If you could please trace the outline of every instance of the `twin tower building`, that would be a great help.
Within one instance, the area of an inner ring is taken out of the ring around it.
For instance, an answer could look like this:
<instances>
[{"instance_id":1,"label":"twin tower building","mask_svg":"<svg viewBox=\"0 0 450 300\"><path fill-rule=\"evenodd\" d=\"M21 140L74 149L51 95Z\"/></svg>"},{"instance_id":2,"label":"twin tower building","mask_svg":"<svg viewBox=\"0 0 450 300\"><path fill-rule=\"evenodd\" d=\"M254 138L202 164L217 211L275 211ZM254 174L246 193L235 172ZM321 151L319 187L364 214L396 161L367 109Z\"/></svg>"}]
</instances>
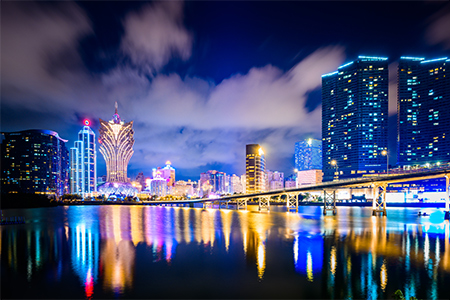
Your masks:
<instances>
[{"instance_id":1,"label":"twin tower building","mask_svg":"<svg viewBox=\"0 0 450 300\"><path fill-rule=\"evenodd\" d=\"M420 165L439 165L450 160L450 83L449 64L450 60L446 57L428 60L420 57L401 57L398 62L397 79L397 125L389 128L397 138L397 151L388 147L388 96L389 84L388 59L383 57L360 56L355 60L341 66L334 72L322 76L322 167L324 181L369 176L388 171L388 156L397 157L397 166L403 168L409 168Z\"/></svg>"},{"instance_id":2,"label":"twin tower building","mask_svg":"<svg viewBox=\"0 0 450 300\"><path fill-rule=\"evenodd\" d=\"M125 123L121 119L118 113L117 101L115 104L115 112L111 121L105 121L100 118L99 141L100 146L99 150L105 160L107 169L107 176L106 183L98 187L98 191L102 194L122 194L129 195L134 193L134 187L128 182L127 173L127 167L130 159L133 154L134 136L133 121ZM90 122L85 119L84 126L78 135L78 141L74 142L74 147L70 149L70 175L71 181L70 190L72 194L88 195L97 192L96 153L96 149L95 134L89 126Z\"/></svg>"}]
</instances>

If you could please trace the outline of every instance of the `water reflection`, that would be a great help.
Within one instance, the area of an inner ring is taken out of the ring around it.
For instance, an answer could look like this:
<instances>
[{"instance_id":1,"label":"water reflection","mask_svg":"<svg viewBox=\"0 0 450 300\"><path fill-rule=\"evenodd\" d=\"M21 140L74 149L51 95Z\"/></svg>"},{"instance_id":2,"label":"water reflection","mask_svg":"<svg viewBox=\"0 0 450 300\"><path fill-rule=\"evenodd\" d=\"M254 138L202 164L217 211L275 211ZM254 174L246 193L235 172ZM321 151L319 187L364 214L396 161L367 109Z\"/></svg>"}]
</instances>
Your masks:
<instances>
[{"instance_id":1,"label":"water reflection","mask_svg":"<svg viewBox=\"0 0 450 300\"><path fill-rule=\"evenodd\" d=\"M274 297L279 278L305 289L324 284L327 288L318 290L310 298L390 298L396 289L401 289L407 297L437 299L449 294L450 288L444 282L450 280L450 227L448 221L438 223L411 221L411 217L403 212L393 213L392 218L374 217L360 208L341 209L338 216L322 217L316 208L306 208L298 214L277 212L265 212L188 208L121 206L74 206L53 208L53 222L48 222L48 210L22 210L29 214L26 220L37 220L26 224L0 228L0 253L2 265L2 285L8 298L14 298L10 286L38 282L49 287L61 285L61 294L69 283L61 278L75 274L85 298L132 296L147 298L146 289L136 283L164 273L170 281L174 275L172 269L183 268L192 260L195 267L189 268L189 277L198 278L198 282L235 279L249 286L254 278L266 291L254 291L255 295ZM149 284L156 297L177 297L175 292ZM224 290L224 294L210 295L210 297L234 296L232 290ZM23 298L30 295L18 293L16 297ZM285 297L298 295L294 290ZM196 294L178 294L183 297Z\"/></svg>"}]
</instances>

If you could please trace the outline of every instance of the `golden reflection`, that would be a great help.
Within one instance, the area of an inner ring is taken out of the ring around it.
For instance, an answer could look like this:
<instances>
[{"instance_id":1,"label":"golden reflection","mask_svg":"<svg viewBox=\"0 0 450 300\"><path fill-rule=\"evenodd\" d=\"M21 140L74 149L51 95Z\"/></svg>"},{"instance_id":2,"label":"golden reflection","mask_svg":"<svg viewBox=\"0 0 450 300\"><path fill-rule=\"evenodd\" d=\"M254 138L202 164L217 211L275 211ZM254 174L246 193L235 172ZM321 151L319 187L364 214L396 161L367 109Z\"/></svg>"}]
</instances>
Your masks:
<instances>
[{"instance_id":1,"label":"golden reflection","mask_svg":"<svg viewBox=\"0 0 450 300\"><path fill-rule=\"evenodd\" d=\"M347 273L348 279L351 274L352 267L351 256L349 255L347 259Z\"/></svg>"},{"instance_id":2,"label":"golden reflection","mask_svg":"<svg viewBox=\"0 0 450 300\"><path fill-rule=\"evenodd\" d=\"M144 235L142 227L142 207L136 206L133 206L129 207L131 218L131 235L133 244L136 246L141 242L144 242Z\"/></svg>"},{"instance_id":3,"label":"golden reflection","mask_svg":"<svg viewBox=\"0 0 450 300\"><path fill-rule=\"evenodd\" d=\"M259 244L257 250L257 263L258 277L261 281L263 278L266 266L265 257L265 246L262 240L259 240Z\"/></svg>"},{"instance_id":4,"label":"golden reflection","mask_svg":"<svg viewBox=\"0 0 450 300\"><path fill-rule=\"evenodd\" d=\"M103 276L103 284L105 288L113 290L116 293L121 293L125 287L130 288L133 282L135 251L134 242L138 242L143 240L143 233L139 232L138 227L136 223L132 224L130 229L133 241L122 239L122 235L126 235L126 232L122 232L121 224L130 224L130 215L128 212L121 214L121 209L130 209L127 207L113 206L109 206L101 216L100 224L102 224L101 229L101 236L107 237L102 242L102 248L100 258ZM136 214L138 210L134 210L132 214Z\"/></svg>"},{"instance_id":5,"label":"golden reflection","mask_svg":"<svg viewBox=\"0 0 450 300\"><path fill-rule=\"evenodd\" d=\"M334 246L333 245L331 249L330 262L330 270L333 276L335 276L337 263L336 252L336 247Z\"/></svg>"},{"instance_id":6,"label":"golden reflection","mask_svg":"<svg viewBox=\"0 0 450 300\"><path fill-rule=\"evenodd\" d=\"M387 284L388 278L386 263L386 260L383 260L383 263L381 267L380 276L380 282L381 288L383 291L384 293Z\"/></svg>"},{"instance_id":7,"label":"golden reflection","mask_svg":"<svg viewBox=\"0 0 450 300\"><path fill-rule=\"evenodd\" d=\"M228 253L230 241L231 227L232 212L229 210L222 210L221 213L222 222L224 238L225 242L225 248Z\"/></svg>"},{"instance_id":8,"label":"golden reflection","mask_svg":"<svg viewBox=\"0 0 450 300\"><path fill-rule=\"evenodd\" d=\"M120 215L120 211L121 207L119 206L114 206L110 207L112 211L112 215L113 233L116 245L122 240L121 233L120 223L121 223Z\"/></svg>"},{"instance_id":9,"label":"golden reflection","mask_svg":"<svg viewBox=\"0 0 450 300\"><path fill-rule=\"evenodd\" d=\"M307 253L307 280L311 282L313 282L313 262L312 258L311 253L309 250Z\"/></svg>"},{"instance_id":10,"label":"golden reflection","mask_svg":"<svg viewBox=\"0 0 450 300\"><path fill-rule=\"evenodd\" d=\"M248 212L246 211L244 212L239 212L238 211L241 222L241 228L242 232L243 244L244 255L247 257L248 247L248 237L249 239L248 230Z\"/></svg>"},{"instance_id":11,"label":"golden reflection","mask_svg":"<svg viewBox=\"0 0 450 300\"><path fill-rule=\"evenodd\" d=\"M192 210L191 210L187 208L183 208L182 212L183 212L184 230L184 239L186 243L188 243L192 242L190 233L191 231L190 226L191 228L191 224L189 219L189 215Z\"/></svg>"}]
</instances>

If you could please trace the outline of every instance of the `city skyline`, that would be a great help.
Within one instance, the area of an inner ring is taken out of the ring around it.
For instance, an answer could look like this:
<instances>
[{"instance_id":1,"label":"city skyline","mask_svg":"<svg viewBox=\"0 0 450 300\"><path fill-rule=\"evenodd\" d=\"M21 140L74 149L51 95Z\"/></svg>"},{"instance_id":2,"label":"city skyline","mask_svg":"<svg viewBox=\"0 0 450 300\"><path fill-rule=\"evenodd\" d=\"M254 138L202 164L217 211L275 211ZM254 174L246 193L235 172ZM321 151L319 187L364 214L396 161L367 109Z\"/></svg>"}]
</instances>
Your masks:
<instances>
[{"instance_id":1,"label":"city skyline","mask_svg":"<svg viewBox=\"0 0 450 300\"><path fill-rule=\"evenodd\" d=\"M127 120L135 120L136 142L134 156L130 159L130 178L142 171L148 177L152 168L170 160L177 169L177 179L197 178L202 171L216 170L239 175L245 172L245 144L259 143L267 154L267 169L282 171L287 175L293 172L294 143L307 138L320 139L321 76L363 54L389 57L389 126L391 133L388 149L395 154L396 119L396 66L401 56L420 56L429 59L447 56L450 48L450 34L445 29L450 17L449 5L445 3L338 3L317 4L309 3L205 3L198 2L132 3L6 3L2 2L2 99L1 121L2 131L17 131L36 128L56 131L72 145L75 140L82 119L87 118L93 121L92 128L97 135L99 127L97 118L109 118L109 108L117 100ZM358 21L384 14L383 24ZM98 175L106 174L105 163L99 158ZM344 21L350 16L363 11L353 22ZM402 16L404 8L414 14ZM332 35L327 33L331 25L335 31ZM167 40L160 38L161 34L172 37ZM391 163L395 163L395 155L390 155Z\"/></svg>"}]
</instances>

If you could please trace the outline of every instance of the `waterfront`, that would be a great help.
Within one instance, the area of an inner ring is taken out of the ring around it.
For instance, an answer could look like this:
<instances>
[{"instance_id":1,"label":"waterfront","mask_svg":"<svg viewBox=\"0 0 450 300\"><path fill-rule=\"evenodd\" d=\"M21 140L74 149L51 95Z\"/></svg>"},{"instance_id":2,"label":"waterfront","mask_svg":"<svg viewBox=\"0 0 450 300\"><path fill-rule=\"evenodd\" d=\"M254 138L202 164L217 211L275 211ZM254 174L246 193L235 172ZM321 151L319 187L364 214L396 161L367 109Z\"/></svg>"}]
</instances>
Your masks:
<instances>
[{"instance_id":1,"label":"waterfront","mask_svg":"<svg viewBox=\"0 0 450 300\"><path fill-rule=\"evenodd\" d=\"M371 208L359 207L340 207L337 216L322 216L321 207L299 207L299 213L286 213L284 207L275 207L269 212L256 212L257 207L249 207L250 211L226 210L174 207L128 206L91 206L15 209L3 211L5 216L24 216L27 224L0 226L0 241L2 298L302 298L307 299L340 298L391 298L396 289L401 289L407 298L414 296L420 299L448 299L450 295L450 260L449 221L443 221L442 209L429 208L430 217L417 217L418 208L389 208L387 217L371 217Z\"/></svg>"}]
</instances>

